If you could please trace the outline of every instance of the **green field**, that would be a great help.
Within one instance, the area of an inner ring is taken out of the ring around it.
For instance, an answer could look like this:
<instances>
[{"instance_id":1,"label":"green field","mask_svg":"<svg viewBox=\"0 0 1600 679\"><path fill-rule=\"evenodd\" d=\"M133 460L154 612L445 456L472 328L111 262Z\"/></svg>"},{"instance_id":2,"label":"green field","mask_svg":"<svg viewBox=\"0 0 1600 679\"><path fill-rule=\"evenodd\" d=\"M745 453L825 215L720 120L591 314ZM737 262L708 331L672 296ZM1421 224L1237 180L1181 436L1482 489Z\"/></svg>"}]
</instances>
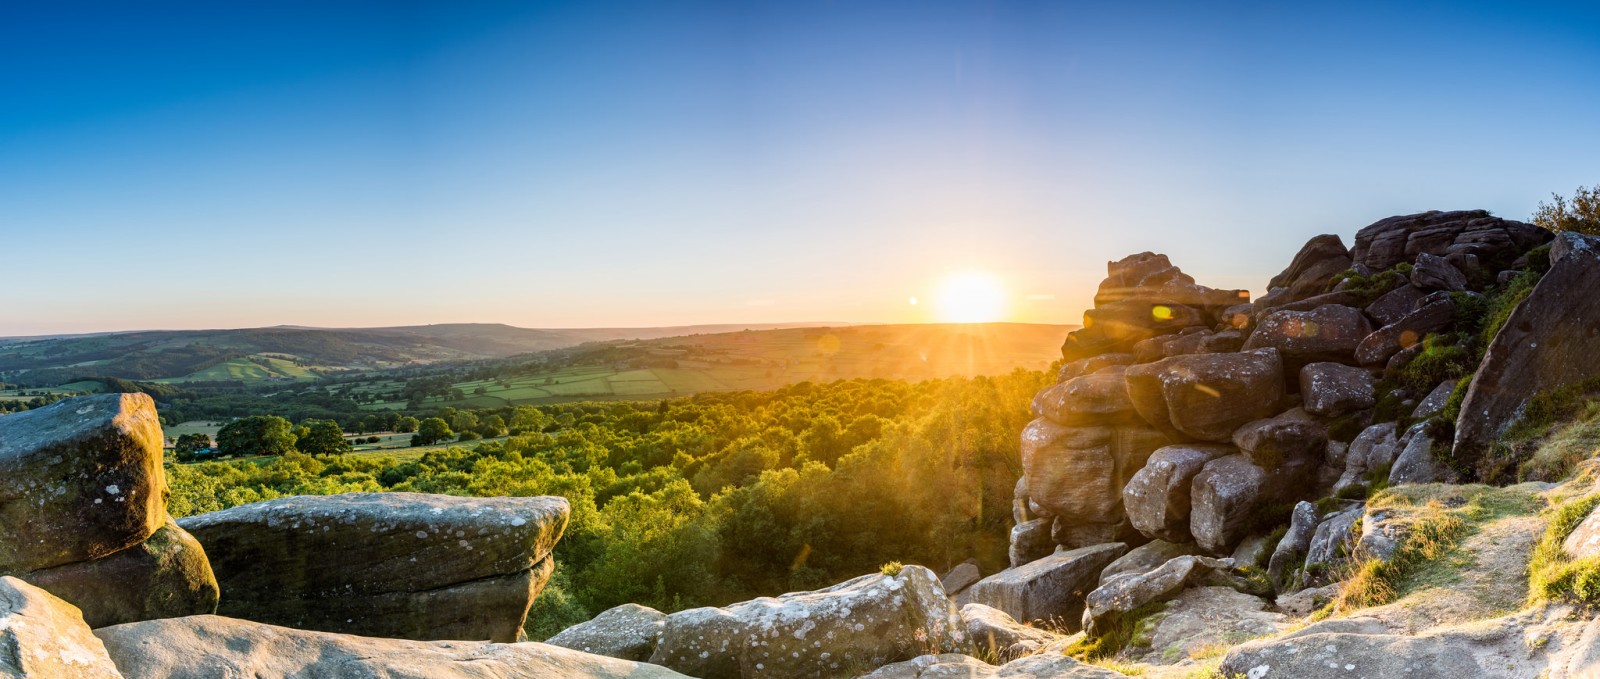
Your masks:
<instances>
[{"instance_id":1,"label":"green field","mask_svg":"<svg viewBox=\"0 0 1600 679\"><path fill-rule=\"evenodd\" d=\"M242 381L249 382L270 380L307 381L318 379L318 375L306 367L298 365L292 360L279 355L253 355L229 360L182 377L151 380L160 383L206 382L215 381Z\"/></svg>"}]
</instances>

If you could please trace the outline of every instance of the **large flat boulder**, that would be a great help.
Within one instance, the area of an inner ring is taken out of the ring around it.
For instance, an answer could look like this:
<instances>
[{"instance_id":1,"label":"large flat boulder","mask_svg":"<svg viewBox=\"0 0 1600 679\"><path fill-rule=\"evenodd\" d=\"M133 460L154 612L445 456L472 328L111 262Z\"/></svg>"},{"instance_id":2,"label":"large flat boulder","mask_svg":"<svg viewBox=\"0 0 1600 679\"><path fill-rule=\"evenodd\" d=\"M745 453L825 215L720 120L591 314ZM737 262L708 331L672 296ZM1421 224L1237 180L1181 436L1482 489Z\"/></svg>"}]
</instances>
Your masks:
<instances>
[{"instance_id":1,"label":"large flat boulder","mask_svg":"<svg viewBox=\"0 0 1600 679\"><path fill-rule=\"evenodd\" d=\"M647 661L653 653L665 626L666 615L652 608L630 603L609 609L590 620L566 629L547 640L548 644L594 654L634 661Z\"/></svg>"},{"instance_id":2,"label":"large flat boulder","mask_svg":"<svg viewBox=\"0 0 1600 679\"><path fill-rule=\"evenodd\" d=\"M1186 542L1192 539L1190 532L1191 486L1194 478L1209 461L1239 453L1236 447L1220 444L1179 444L1161 448L1152 453L1144 467L1132 477L1122 491L1124 507L1133 528L1150 538L1175 542Z\"/></svg>"},{"instance_id":3,"label":"large flat boulder","mask_svg":"<svg viewBox=\"0 0 1600 679\"><path fill-rule=\"evenodd\" d=\"M0 526L0 574L15 574L108 556L142 542L164 524L166 487L162 464L163 437L153 400L142 394L107 394L67 399L46 407L0 417Z\"/></svg>"},{"instance_id":4,"label":"large flat boulder","mask_svg":"<svg viewBox=\"0 0 1600 679\"><path fill-rule=\"evenodd\" d=\"M1084 596L1096 587L1101 570L1128 551L1123 543L1109 543L1060 552L1017 568L1008 569L984 579L968 588L964 598L968 601L996 608L1023 622L1051 621L1069 628L1075 625L1082 613Z\"/></svg>"},{"instance_id":5,"label":"large flat boulder","mask_svg":"<svg viewBox=\"0 0 1600 679\"><path fill-rule=\"evenodd\" d=\"M514 677L538 677L542 679L683 679L684 675L656 666L595 655L540 643L431 642L367 637L301 630L242 620L207 615L131 623L95 631L124 675L141 679L213 679L217 677L263 679L503 679Z\"/></svg>"},{"instance_id":6,"label":"large flat boulder","mask_svg":"<svg viewBox=\"0 0 1600 679\"><path fill-rule=\"evenodd\" d=\"M651 662L702 679L768 678L777 679L842 675L856 668L873 668L916 657L930 649L952 649L965 639L964 624L931 571L919 566L905 566L898 575L870 574L818 591L790 593L776 598L765 597L724 607L690 609L669 615Z\"/></svg>"},{"instance_id":7,"label":"large flat boulder","mask_svg":"<svg viewBox=\"0 0 1600 679\"><path fill-rule=\"evenodd\" d=\"M1219 458L1208 463L1193 480L1190 530L1198 546L1213 554L1228 554L1252 530L1265 520L1275 518L1260 516L1259 509L1308 495L1309 480L1315 464L1302 461L1291 461L1271 470L1263 469L1243 454Z\"/></svg>"},{"instance_id":8,"label":"large flat boulder","mask_svg":"<svg viewBox=\"0 0 1600 679\"><path fill-rule=\"evenodd\" d=\"M145 620L215 613L220 591L205 552L195 539L169 518L164 526L143 542L99 559L63 565L26 574L22 578L57 595L80 608L85 621L94 628Z\"/></svg>"},{"instance_id":9,"label":"large flat boulder","mask_svg":"<svg viewBox=\"0 0 1600 679\"><path fill-rule=\"evenodd\" d=\"M1125 372L1129 397L1141 417L1176 441L1191 440L1228 442L1239 425L1276 413L1284 391L1283 364L1277 349L1268 348L1236 353L1175 356L1152 363L1129 367Z\"/></svg>"},{"instance_id":10,"label":"large flat boulder","mask_svg":"<svg viewBox=\"0 0 1600 679\"><path fill-rule=\"evenodd\" d=\"M550 552L566 526L569 510L566 499L555 497L468 498L410 493L354 493L339 495L282 498L183 519L179 523L204 545L224 594L218 611L225 615L302 629L420 640L446 639L516 641L532 600L551 574Z\"/></svg>"},{"instance_id":11,"label":"large flat boulder","mask_svg":"<svg viewBox=\"0 0 1600 679\"><path fill-rule=\"evenodd\" d=\"M1176 597L1186 588L1216 571L1226 571L1232 568L1231 560L1187 555L1174 558L1150 571L1110 579L1107 583L1095 589L1086 597L1083 618L1083 630L1091 637L1103 636L1121 617L1145 606L1166 601Z\"/></svg>"},{"instance_id":12,"label":"large flat boulder","mask_svg":"<svg viewBox=\"0 0 1600 679\"><path fill-rule=\"evenodd\" d=\"M1048 644L1061 639L1058 635L1042 629L1021 624L1001 610L980 604L968 604L960 608L960 616L965 625L967 642L987 656L1009 660L1036 652Z\"/></svg>"},{"instance_id":13,"label":"large flat boulder","mask_svg":"<svg viewBox=\"0 0 1600 679\"><path fill-rule=\"evenodd\" d=\"M1565 255L1556 260L1525 300L1517 306L1489 346L1464 398L1455 432L1453 457L1465 466L1478 466L1500 435L1520 418L1523 409L1534 396L1600 377L1600 362L1593 359L1600 354L1600 334L1593 330L1600 325L1600 267L1600 239L1563 232Z\"/></svg>"},{"instance_id":14,"label":"large flat boulder","mask_svg":"<svg viewBox=\"0 0 1600 679\"><path fill-rule=\"evenodd\" d=\"M1294 376L1303 365L1316 362L1351 362L1358 346L1372 331L1371 323L1360 309L1339 304L1328 304L1306 311L1283 309L1269 312L1259 318L1255 328L1244 345L1244 349L1276 348L1281 353L1286 369Z\"/></svg>"},{"instance_id":15,"label":"large flat boulder","mask_svg":"<svg viewBox=\"0 0 1600 679\"><path fill-rule=\"evenodd\" d=\"M10 576L0 578L0 679L123 679L121 674L99 639L95 637L75 607L43 590ZM144 677L135 673L129 677Z\"/></svg>"},{"instance_id":16,"label":"large flat boulder","mask_svg":"<svg viewBox=\"0 0 1600 679\"><path fill-rule=\"evenodd\" d=\"M1456 320L1456 305L1448 293L1433 293L1418 301L1417 307L1398 320L1380 328L1361 340L1355 351L1355 360L1363 366L1375 366L1384 364L1400 352L1418 346L1428 334L1449 328Z\"/></svg>"}]
</instances>

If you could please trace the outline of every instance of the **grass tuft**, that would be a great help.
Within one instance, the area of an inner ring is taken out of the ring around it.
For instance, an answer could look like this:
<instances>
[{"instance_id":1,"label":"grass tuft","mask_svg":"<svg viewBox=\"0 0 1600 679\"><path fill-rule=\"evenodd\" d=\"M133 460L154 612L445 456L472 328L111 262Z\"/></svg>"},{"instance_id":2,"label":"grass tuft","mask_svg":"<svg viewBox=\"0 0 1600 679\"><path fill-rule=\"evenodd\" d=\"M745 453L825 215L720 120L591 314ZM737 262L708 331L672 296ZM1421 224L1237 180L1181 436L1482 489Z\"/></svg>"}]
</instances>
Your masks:
<instances>
[{"instance_id":1,"label":"grass tuft","mask_svg":"<svg viewBox=\"0 0 1600 679\"><path fill-rule=\"evenodd\" d=\"M1591 609L1600 604L1600 556L1577 559L1570 558L1563 548L1564 541L1600 503L1600 493L1593 493L1560 504L1547 511L1548 521L1545 531L1533 552L1529 565L1530 587L1529 602L1554 601L1575 604Z\"/></svg>"}]
</instances>

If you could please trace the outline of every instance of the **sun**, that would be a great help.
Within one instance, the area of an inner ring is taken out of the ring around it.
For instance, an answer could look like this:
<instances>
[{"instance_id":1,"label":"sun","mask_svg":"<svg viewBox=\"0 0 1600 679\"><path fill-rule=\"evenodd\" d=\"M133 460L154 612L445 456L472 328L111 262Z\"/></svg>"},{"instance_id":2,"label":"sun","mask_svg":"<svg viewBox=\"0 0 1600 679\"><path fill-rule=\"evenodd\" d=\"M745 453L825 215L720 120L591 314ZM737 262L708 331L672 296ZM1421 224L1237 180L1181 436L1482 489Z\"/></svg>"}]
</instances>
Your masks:
<instances>
[{"instance_id":1,"label":"sun","mask_svg":"<svg viewBox=\"0 0 1600 679\"><path fill-rule=\"evenodd\" d=\"M1007 296L1004 286L996 276L983 272L969 271L953 274L946 278L940 285L934 297L940 318L945 322L958 323L981 323L998 321L1005 317L1007 310Z\"/></svg>"}]
</instances>

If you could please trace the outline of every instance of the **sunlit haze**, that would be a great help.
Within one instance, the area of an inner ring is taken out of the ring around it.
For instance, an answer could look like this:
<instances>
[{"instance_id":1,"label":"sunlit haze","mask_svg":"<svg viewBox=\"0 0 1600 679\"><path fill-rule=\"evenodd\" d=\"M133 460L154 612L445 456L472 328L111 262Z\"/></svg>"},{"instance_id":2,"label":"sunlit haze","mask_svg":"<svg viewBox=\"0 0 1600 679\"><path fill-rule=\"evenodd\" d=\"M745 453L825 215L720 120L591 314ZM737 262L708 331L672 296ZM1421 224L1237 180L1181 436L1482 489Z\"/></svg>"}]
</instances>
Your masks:
<instances>
[{"instance_id":1,"label":"sunlit haze","mask_svg":"<svg viewBox=\"0 0 1600 679\"><path fill-rule=\"evenodd\" d=\"M1309 236L1344 234L1385 216L1434 209L1483 208L1524 220L1542 198L1596 181L1600 6L1514 3L1078 3L1050 2L698 3L112 3L8 3L0 15L0 155L0 253L8 280L0 304L0 336L127 329L252 327L282 324L343 327L491 321L526 327L599 327L806 321L872 322L1011 321L1078 324L1108 261L1141 250L1165 252L1203 284L1257 291Z\"/></svg>"}]
</instances>

